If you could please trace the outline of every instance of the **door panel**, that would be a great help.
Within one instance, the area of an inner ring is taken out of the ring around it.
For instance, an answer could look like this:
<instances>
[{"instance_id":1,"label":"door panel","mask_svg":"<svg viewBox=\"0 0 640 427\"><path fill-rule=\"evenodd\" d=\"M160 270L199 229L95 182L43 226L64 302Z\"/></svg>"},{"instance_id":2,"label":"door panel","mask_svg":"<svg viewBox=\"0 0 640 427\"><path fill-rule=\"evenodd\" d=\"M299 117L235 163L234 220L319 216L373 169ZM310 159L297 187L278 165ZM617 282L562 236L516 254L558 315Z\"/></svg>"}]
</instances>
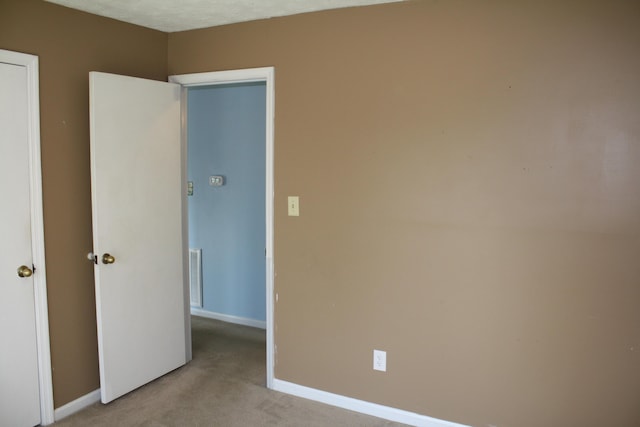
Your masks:
<instances>
[{"instance_id":1,"label":"door panel","mask_svg":"<svg viewBox=\"0 0 640 427\"><path fill-rule=\"evenodd\" d=\"M90 73L91 117L91 160L94 252L98 258L95 274L102 403L106 403L186 363L182 205L180 95L180 85L101 73ZM106 252L116 259L112 264L104 264L102 258Z\"/></svg>"},{"instance_id":2,"label":"door panel","mask_svg":"<svg viewBox=\"0 0 640 427\"><path fill-rule=\"evenodd\" d=\"M30 184L28 141L27 78L26 67L0 63L0 151L0 198L2 205L0 213L0 341L2 348L0 352L0 426L33 426L40 423L40 409L33 277L18 277L17 268L22 265L32 268Z\"/></svg>"}]
</instances>

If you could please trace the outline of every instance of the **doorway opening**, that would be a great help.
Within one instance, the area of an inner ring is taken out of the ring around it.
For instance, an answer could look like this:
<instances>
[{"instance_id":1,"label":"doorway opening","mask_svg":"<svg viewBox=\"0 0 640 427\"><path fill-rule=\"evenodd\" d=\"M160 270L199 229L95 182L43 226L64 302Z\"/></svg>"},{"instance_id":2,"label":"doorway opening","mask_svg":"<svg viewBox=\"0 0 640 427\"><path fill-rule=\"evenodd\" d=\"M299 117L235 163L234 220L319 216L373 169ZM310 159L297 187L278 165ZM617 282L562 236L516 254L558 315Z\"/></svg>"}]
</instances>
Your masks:
<instances>
[{"instance_id":1,"label":"doorway opening","mask_svg":"<svg viewBox=\"0 0 640 427\"><path fill-rule=\"evenodd\" d=\"M188 246L202 249L203 285L203 312L224 314L220 319L266 328L266 386L272 388L274 372L273 308L273 130L274 108L274 71L272 67L170 76L169 81L183 86L183 182L189 182L188 190L194 196L183 196L184 239ZM191 358L191 320L185 318L188 360ZM232 118L232 106L246 109L240 116L250 117L252 124L243 123L238 116ZM188 317L192 311L188 281L185 281L185 312ZM218 112L218 120L198 116ZM235 279L233 292L223 284ZM199 234L204 220L206 229L202 236L195 236L197 230ZM264 298L254 295L262 288ZM187 258L189 248L185 247L184 252Z\"/></svg>"},{"instance_id":2,"label":"doorway opening","mask_svg":"<svg viewBox=\"0 0 640 427\"><path fill-rule=\"evenodd\" d=\"M191 306L192 314L266 329L265 272L264 256L265 252L265 82L252 82L187 88L187 148L189 255Z\"/></svg>"}]
</instances>

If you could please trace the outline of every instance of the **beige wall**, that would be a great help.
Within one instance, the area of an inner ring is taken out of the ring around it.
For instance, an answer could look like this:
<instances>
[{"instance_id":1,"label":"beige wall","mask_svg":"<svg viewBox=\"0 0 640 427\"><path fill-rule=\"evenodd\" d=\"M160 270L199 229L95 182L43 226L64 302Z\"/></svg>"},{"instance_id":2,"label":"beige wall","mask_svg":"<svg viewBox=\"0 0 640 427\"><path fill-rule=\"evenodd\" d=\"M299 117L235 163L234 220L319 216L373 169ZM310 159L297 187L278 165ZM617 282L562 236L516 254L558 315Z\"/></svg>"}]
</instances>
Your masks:
<instances>
[{"instance_id":1,"label":"beige wall","mask_svg":"<svg viewBox=\"0 0 640 427\"><path fill-rule=\"evenodd\" d=\"M274 65L276 70L275 174L276 196L275 231L277 379L476 426L639 426L640 422L640 156L640 4L636 1L424 1L301 15L169 35L169 74ZM373 348L388 351L388 373L371 370ZM287 195L301 196L301 217L286 217Z\"/></svg>"},{"instance_id":2,"label":"beige wall","mask_svg":"<svg viewBox=\"0 0 640 427\"><path fill-rule=\"evenodd\" d=\"M88 70L97 70L164 80L170 74L272 65L276 66L276 227L275 232L277 377L307 386L476 426L640 426L640 262L640 55L640 10L637 1L422 1L316 13L174 34L167 35L33 0L0 0L0 47L40 55L41 105L45 224L55 402L56 408L98 387L92 268L84 258L91 245L88 145ZM371 371L372 349L388 351L388 373ZM301 217L288 218L285 210L286 195L301 196Z\"/></svg>"},{"instance_id":3,"label":"beige wall","mask_svg":"<svg viewBox=\"0 0 640 427\"><path fill-rule=\"evenodd\" d=\"M71 10L37 0L0 0L0 48L39 55L40 68L41 134L45 231L51 347L55 407L59 407L99 387L93 272L92 265L85 257L92 247L89 157L88 71L103 71L166 80L167 34Z\"/></svg>"}]
</instances>

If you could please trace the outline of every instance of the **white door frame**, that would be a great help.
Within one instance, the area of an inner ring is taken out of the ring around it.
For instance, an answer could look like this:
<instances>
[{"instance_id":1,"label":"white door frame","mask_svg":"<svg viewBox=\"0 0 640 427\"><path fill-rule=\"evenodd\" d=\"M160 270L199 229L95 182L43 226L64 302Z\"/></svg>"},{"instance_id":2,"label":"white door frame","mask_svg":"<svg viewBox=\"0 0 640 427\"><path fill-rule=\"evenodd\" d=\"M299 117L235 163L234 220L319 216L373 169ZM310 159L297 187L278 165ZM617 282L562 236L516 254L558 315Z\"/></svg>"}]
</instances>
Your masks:
<instances>
[{"instance_id":1,"label":"white door frame","mask_svg":"<svg viewBox=\"0 0 640 427\"><path fill-rule=\"evenodd\" d=\"M30 195L32 248L34 269L33 281L34 285L34 304L36 324L36 331L41 424L46 425L54 423L54 411L52 381L47 296L42 197L42 187L40 141L39 78L39 62L37 56L9 51L0 49L0 62L26 67L27 74L28 136L30 180Z\"/></svg>"},{"instance_id":2,"label":"white door frame","mask_svg":"<svg viewBox=\"0 0 640 427\"><path fill-rule=\"evenodd\" d=\"M266 382L267 388L273 389L274 375L274 303L273 236L274 160L274 109L275 105L274 72L274 67L263 67L247 69L177 75L169 76L169 82L183 85L183 108L183 181L185 188L183 192L183 231L185 238L184 257L188 255L187 222L186 208L187 204L186 193L186 151L187 147L186 128L186 88L190 87L237 83L258 82L266 82L266 131L265 208L266 234L265 238L266 250L265 258L266 266ZM185 324L187 328L187 360L191 360L191 345L189 283L185 279Z\"/></svg>"}]
</instances>

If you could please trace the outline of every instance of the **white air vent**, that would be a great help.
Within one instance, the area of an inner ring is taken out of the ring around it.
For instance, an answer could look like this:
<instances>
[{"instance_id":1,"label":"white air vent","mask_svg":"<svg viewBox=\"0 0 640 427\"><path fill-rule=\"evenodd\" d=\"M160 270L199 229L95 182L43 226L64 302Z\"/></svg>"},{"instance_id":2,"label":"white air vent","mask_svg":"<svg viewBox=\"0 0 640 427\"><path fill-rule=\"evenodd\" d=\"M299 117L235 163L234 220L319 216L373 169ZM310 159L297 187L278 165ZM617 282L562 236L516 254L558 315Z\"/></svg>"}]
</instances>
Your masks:
<instances>
[{"instance_id":1,"label":"white air vent","mask_svg":"<svg viewBox=\"0 0 640 427\"><path fill-rule=\"evenodd\" d=\"M202 249L189 249L189 271L190 293L190 303L192 307L202 307Z\"/></svg>"}]
</instances>

